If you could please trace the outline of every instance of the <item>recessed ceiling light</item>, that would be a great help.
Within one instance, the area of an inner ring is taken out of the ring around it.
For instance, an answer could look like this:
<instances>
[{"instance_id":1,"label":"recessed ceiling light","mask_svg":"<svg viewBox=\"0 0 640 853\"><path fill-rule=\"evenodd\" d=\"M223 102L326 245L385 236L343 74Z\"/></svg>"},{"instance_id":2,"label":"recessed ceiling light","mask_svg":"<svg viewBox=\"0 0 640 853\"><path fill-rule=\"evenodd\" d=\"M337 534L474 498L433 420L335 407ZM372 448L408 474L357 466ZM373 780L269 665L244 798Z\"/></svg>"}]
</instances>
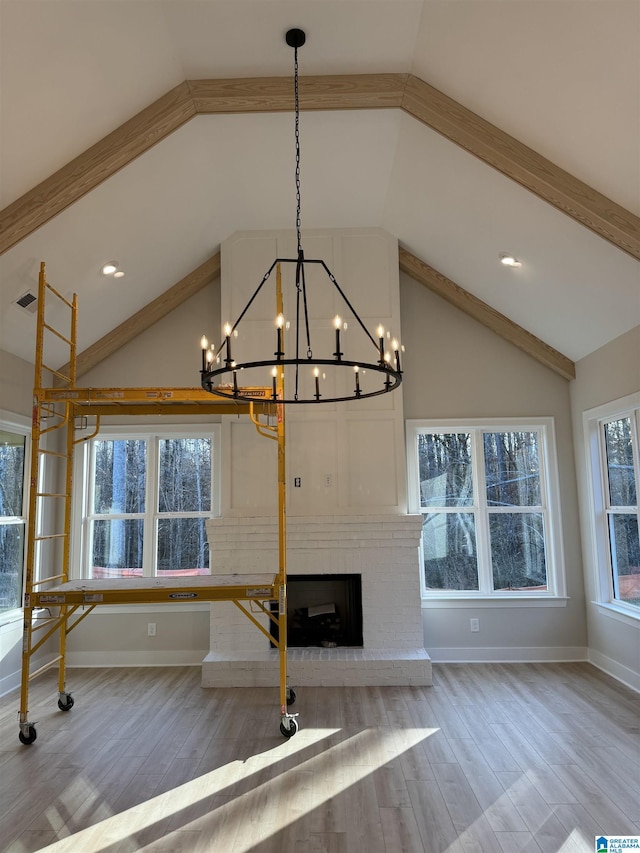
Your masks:
<instances>
[{"instance_id":1,"label":"recessed ceiling light","mask_svg":"<svg viewBox=\"0 0 640 853\"><path fill-rule=\"evenodd\" d=\"M102 275L114 275L118 269L118 263L113 261L106 263L102 266L100 271Z\"/></svg>"},{"instance_id":2,"label":"recessed ceiling light","mask_svg":"<svg viewBox=\"0 0 640 853\"><path fill-rule=\"evenodd\" d=\"M516 257L509 253L500 253L500 260L502 264L509 267L516 268L521 267L521 263Z\"/></svg>"},{"instance_id":3,"label":"recessed ceiling light","mask_svg":"<svg viewBox=\"0 0 640 853\"><path fill-rule=\"evenodd\" d=\"M121 270L117 270L113 273L113 277L116 278L120 278L124 277L125 273L125 272Z\"/></svg>"}]
</instances>

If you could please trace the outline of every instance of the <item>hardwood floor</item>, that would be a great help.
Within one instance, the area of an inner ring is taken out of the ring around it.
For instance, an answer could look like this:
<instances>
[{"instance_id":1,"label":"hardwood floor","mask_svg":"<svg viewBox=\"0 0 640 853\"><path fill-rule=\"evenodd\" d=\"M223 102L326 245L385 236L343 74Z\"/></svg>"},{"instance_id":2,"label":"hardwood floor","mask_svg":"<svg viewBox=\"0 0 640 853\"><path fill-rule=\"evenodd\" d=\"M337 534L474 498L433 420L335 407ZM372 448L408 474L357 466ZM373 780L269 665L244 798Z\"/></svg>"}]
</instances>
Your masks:
<instances>
[{"instance_id":1,"label":"hardwood floor","mask_svg":"<svg viewBox=\"0 0 640 853\"><path fill-rule=\"evenodd\" d=\"M300 688L294 708L300 715L300 730L289 742L280 736L277 689L201 689L199 668L72 670L67 675L76 706L66 714L58 710L55 680L48 674L31 684L30 718L37 722L38 740L29 747L18 743L17 692L3 697L0 715L0 850L9 853L43 850L59 853L131 853L135 851L197 851L203 853L490 853L593 853L595 835L640 835L640 697L587 664L485 665L434 665L434 687Z\"/></svg>"}]
</instances>

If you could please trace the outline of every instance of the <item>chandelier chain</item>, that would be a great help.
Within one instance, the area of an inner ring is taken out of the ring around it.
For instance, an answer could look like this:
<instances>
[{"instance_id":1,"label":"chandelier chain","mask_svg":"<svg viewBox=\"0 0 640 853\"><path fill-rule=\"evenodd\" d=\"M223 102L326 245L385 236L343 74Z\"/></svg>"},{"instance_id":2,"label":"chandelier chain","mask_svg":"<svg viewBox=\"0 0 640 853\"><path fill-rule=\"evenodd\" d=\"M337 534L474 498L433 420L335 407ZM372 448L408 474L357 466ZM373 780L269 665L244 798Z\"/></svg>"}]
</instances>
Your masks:
<instances>
[{"instance_id":1,"label":"chandelier chain","mask_svg":"<svg viewBox=\"0 0 640 853\"><path fill-rule=\"evenodd\" d=\"M295 120L295 173L296 195L296 222L297 246L298 256L302 252L301 235L301 202L300 179L300 143L299 120L299 85L298 62L298 50L295 46L294 53L294 98Z\"/></svg>"}]
</instances>

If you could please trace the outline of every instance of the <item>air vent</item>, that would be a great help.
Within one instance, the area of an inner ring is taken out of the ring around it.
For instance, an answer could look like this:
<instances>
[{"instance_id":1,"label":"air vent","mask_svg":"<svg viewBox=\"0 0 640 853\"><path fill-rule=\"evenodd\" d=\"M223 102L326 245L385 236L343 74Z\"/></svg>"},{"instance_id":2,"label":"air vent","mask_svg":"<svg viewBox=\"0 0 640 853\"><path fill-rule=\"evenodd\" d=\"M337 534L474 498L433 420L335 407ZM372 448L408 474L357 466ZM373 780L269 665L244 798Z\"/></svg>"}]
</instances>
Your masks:
<instances>
[{"instance_id":1,"label":"air vent","mask_svg":"<svg viewBox=\"0 0 640 853\"><path fill-rule=\"evenodd\" d=\"M33 314L35 314L37 310L36 302L37 298L34 294L27 290L17 301L16 299L16 304Z\"/></svg>"}]
</instances>

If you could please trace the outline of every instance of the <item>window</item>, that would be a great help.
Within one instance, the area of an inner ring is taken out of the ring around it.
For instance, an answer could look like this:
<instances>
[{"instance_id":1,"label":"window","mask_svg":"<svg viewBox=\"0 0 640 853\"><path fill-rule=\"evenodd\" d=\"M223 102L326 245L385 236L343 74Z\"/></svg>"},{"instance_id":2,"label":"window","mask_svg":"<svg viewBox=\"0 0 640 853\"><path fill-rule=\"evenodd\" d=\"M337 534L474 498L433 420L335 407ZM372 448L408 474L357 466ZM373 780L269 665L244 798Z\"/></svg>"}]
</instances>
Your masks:
<instances>
[{"instance_id":1,"label":"window","mask_svg":"<svg viewBox=\"0 0 640 853\"><path fill-rule=\"evenodd\" d=\"M26 488L27 454L29 438L27 429L5 421L0 421L0 553L3 557L0 561L0 613L22 607L22 593L25 558L26 520L27 495Z\"/></svg>"},{"instance_id":2,"label":"window","mask_svg":"<svg viewBox=\"0 0 640 853\"><path fill-rule=\"evenodd\" d=\"M591 439L588 444L591 449L597 575L600 603L610 604L640 618L640 551L638 489L640 482L640 456L638 440L640 429L640 405L631 398L617 404L612 404L599 410L601 416L588 418L587 426ZM618 408L626 403L628 408Z\"/></svg>"},{"instance_id":3,"label":"window","mask_svg":"<svg viewBox=\"0 0 640 853\"><path fill-rule=\"evenodd\" d=\"M89 441L82 449L82 466L84 471L82 541L82 577L186 576L209 573L209 558L205 521L214 514L214 432L205 431L177 434L158 431L153 434L132 431L103 434Z\"/></svg>"},{"instance_id":4,"label":"window","mask_svg":"<svg viewBox=\"0 0 640 853\"><path fill-rule=\"evenodd\" d=\"M532 422L446 424L408 421L408 460L410 511L422 513L421 569L424 598L555 597L562 595L561 551L557 534L559 522L552 423L548 418Z\"/></svg>"}]
</instances>

